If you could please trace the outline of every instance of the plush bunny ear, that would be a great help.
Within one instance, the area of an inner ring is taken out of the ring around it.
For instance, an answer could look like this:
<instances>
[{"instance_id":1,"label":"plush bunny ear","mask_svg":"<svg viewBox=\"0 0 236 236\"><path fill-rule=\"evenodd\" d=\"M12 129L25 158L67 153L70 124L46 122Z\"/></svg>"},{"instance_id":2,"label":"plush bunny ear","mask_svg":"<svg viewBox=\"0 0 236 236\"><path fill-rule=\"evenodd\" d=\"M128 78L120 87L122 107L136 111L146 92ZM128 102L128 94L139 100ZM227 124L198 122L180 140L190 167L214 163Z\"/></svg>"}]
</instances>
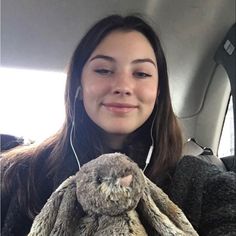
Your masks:
<instances>
[{"instance_id":1,"label":"plush bunny ear","mask_svg":"<svg viewBox=\"0 0 236 236\"><path fill-rule=\"evenodd\" d=\"M145 176L146 182L145 190L138 206L140 211L144 216L148 223L152 226L155 231L161 235L169 235L188 236L186 235L196 236L198 235L184 214L178 206L174 204L164 192L147 178Z\"/></svg>"},{"instance_id":2,"label":"plush bunny ear","mask_svg":"<svg viewBox=\"0 0 236 236\"><path fill-rule=\"evenodd\" d=\"M51 196L40 212L36 217L31 228L31 230L28 236L65 236L72 235L78 221L84 214L82 208L79 204L77 200L76 193L76 188L75 177L77 176L72 176L63 182Z\"/></svg>"}]
</instances>

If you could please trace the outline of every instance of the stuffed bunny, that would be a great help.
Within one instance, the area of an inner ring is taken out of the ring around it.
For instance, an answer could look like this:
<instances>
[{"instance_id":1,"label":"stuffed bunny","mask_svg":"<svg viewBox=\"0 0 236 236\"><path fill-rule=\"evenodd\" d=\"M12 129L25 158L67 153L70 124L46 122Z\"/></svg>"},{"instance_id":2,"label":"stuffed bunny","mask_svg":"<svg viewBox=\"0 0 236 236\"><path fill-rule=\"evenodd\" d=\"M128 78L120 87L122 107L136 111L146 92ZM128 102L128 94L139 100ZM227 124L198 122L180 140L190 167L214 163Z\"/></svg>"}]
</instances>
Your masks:
<instances>
[{"instance_id":1,"label":"stuffed bunny","mask_svg":"<svg viewBox=\"0 0 236 236\"><path fill-rule=\"evenodd\" d=\"M113 236L117 235L132 236L140 236L151 235L164 235L183 236L189 235L193 236L198 235L189 222L183 213L168 197L165 193L148 179L134 162L123 154L116 153L105 154L87 163L73 176L64 181L51 196L39 214L34 221L29 236ZM144 225L141 219L145 219L146 223Z\"/></svg>"}]
</instances>

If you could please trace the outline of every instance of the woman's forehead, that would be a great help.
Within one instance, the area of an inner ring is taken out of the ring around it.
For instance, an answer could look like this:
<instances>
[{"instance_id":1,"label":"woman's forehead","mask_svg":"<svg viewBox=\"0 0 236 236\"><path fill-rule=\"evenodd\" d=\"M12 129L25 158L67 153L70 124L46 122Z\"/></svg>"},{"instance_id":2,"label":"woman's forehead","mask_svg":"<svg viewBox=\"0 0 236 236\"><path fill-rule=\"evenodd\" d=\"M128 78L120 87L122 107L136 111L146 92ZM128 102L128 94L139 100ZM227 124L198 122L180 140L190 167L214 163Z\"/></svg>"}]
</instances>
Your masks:
<instances>
[{"instance_id":1,"label":"woman's forehead","mask_svg":"<svg viewBox=\"0 0 236 236\"><path fill-rule=\"evenodd\" d=\"M89 61L94 58L104 59L105 57L109 58L130 57L134 59L138 59L149 58L156 64L156 57L153 49L152 46L149 41L143 34L139 32L134 30L130 31L125 31L117 30L110 33L105 37L103 39L97 46L93 52L88 60Z\"/></svg>"}]
</instances>

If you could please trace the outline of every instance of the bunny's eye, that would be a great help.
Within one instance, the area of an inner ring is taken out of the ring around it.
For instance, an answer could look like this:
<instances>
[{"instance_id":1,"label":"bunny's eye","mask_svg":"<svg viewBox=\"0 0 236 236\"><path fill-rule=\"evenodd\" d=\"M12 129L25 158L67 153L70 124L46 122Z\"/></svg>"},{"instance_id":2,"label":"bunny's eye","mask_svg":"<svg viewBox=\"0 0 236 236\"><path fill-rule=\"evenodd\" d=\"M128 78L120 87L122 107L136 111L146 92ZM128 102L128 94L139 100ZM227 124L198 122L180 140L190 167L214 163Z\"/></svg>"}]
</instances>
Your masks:
<instances>
[{"instance_id":1,"label":"bunny's eye","mask_svg":"<svg viewBox=\"0 0 236 236\"><path fill-rule=\"evenodd\" d=\"M123 176L125 176L130 173L131 173L131 168L129 167L127 167L124 172Z\"/></svg>"},{"instance_id":2,"label":"bunny's eye","mask_svg":"<svg viewBox=\"0 0 236 236\"><path fill-rule=\"evenodd\" d=\"M100 184L102 183L102 179L99 175L96 180L97 183Z\"/></svg>"}]
</instances>

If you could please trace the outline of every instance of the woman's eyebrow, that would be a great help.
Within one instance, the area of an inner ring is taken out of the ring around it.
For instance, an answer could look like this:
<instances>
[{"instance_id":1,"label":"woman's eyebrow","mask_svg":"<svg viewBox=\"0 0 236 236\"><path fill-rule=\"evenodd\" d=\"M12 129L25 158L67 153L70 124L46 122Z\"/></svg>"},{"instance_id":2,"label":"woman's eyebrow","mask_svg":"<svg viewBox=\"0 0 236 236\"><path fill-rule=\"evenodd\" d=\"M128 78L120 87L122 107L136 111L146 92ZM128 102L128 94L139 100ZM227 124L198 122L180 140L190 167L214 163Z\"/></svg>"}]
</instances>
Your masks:
<instances>
[{"instance_id":1,"label":"woman's eyebrow","mask_svg":"<svg viewBox=\"0 0 236 236\"><path fill-rule=\"evenodd\" d=\"M93 57L89 60L90 62L96 59L103 59L111 62L115 62L116 61L113 57L105 55L97 54L99 55L97 55ZM156 68L156 64L152 59L148 58L144 58L140 59L136 59L132 61L132 64L144 63L148 62L154 65L155 69Z\"/></svg>"},{"instance_id":2,"label":"woman's eyebrow","mask_svg":"<svg viewBox=\"0 0 236 236\"><path fill-rule=\"evenodd\" d=\"M96 59L103 59L108 61L115 62L115 59L112 57L105 55L99 55L101 54L97 55L93 57L89 60L90 62Z\"/></svg>"},{"instance_id":3,"label":"woman's eyebrow","mask_svg":"<svg viewBox=\"0 0 236 236\"><path fill-rule=\"evenodd\" d=\"M156 69L156 66L157 68L156 64L152 59L148 58L145 58L141 59L137 59L131 62L134 64L140 63L144 63L148 62L154 65Z\"/></svg>"}]
</instances>

